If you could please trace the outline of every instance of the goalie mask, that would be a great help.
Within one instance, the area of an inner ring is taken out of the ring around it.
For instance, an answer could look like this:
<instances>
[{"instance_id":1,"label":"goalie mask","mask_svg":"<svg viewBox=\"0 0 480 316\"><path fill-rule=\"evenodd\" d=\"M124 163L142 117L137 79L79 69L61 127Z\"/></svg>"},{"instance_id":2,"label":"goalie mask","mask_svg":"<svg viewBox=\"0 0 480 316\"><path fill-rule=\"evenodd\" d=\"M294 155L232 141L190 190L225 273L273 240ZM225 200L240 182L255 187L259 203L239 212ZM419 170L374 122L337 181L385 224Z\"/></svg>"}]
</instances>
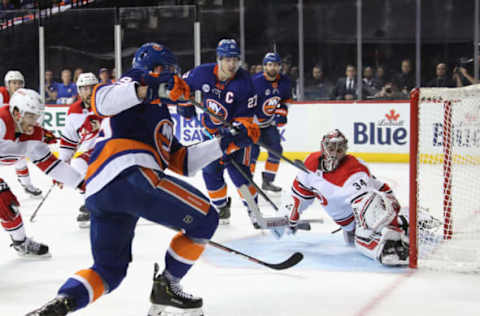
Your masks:
<instances>
[{"instance_id":1,"label":"goalie mask","mask_svg":"<svg viewBox=\"0 0 480 316\"><path fill-rule=\"evenodd\" d=\"M337 128L333 131L323 136L321 143L322 158L320 167L323 172L330 172L336 169L346 154L348 147L347 145L348 141L344 135Z\"/></svg>"}]
</instances>

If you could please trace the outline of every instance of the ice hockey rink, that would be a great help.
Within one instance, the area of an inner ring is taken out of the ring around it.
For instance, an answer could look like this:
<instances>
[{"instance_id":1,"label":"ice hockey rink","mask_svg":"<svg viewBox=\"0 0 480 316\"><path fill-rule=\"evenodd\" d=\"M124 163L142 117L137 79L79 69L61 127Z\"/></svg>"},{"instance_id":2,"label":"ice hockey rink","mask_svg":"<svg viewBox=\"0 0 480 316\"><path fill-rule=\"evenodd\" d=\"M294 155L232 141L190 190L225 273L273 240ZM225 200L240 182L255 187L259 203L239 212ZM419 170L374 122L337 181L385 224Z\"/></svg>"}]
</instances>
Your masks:
<instances>
[{"instance_id":1,"label":"ice hockey rink","mask_svg":"<svg viewBox=\"0 0 480 316\"><path fill-rule=\"evenodd\" d=\"M303 218L324 218L324 224L312 224L312 230L277 240L268 232L254 230L236 192L230 184L229 195L233 197L231 225L220 226L212 240L272 263L282 261L298 250L304 254L304 260L294 267L279 272L250 262L241 257L210 247L182 282L186 290L203 298L205 315L210 316L299 315L343 315L347 316L412 315L480 315L480 275L460 274L400 268L387 268L361 255L354 249L344 245L341 233L330 234L338 227L324 215L318 202L304 214ZM72 190L55 188L42 206L34 223L28 220L40 200L28 198L16 181L14 167L3 167L1 173L19 199L28 235L50 246L52 258L44 260L21 259L9 246L10 240L7 233L0 233L1 254L0 259L0 316L22 316L54 297L58 288L71 274L92 264L88 229L79 229L75 220L81 201L79 194ZM166 228L141 220L137 227L133 247L133 259L127 275L120 288L73 315L118 316L130 316L147 315L155 261L163 267L164 253L174 233ZM408 164L369 164L373 174L390 184L402 204L406 206L408 202ZM297 170L286 163L281 163L277 181L288 192ZM46 194L52 181L31 165L30 170L34 184L38 185ZM261 199L260 208L265 215L274 216L273 208ZM188 181L205 191L201 174ZM264 164L258 164L255 180L260 183L260 171ZM280 205L281 195L270 195L276 203ZM163 206L157 205L160 212Z\"/></svg>"}]
</instances>

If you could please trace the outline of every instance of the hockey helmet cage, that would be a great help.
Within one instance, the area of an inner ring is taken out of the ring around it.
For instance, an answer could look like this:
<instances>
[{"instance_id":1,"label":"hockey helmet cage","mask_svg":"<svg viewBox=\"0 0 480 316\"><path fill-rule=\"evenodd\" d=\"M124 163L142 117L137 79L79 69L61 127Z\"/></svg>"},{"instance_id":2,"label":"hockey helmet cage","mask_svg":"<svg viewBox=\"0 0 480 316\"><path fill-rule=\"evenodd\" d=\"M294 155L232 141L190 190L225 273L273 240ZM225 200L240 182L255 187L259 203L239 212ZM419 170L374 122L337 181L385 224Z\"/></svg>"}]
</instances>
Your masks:
<instances>
[{"instance_id":1,"label":"hockey helmet cage","mask_svg":"<svg viewBox=\"0 0 480 316\"><path fill-rule=\"evenodd\" d=\"M323 171L328 172L335 170L338 166L340 162L346 154L348 147L348 141L344 135L337 128L323 136L321 143L321 149L323 158L321 166Z\"/></svg>"}]
</instances>

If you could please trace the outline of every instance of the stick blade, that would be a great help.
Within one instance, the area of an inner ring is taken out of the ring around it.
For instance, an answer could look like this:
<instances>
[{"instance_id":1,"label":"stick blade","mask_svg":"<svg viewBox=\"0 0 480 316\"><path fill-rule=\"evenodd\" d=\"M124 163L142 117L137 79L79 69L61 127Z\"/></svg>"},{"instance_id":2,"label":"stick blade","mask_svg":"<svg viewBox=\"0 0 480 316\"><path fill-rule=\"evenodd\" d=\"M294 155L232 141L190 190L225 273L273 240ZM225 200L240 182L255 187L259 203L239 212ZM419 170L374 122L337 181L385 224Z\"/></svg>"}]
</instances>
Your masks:
<instances>
[{"instance_id":1,"label":"stick blade","mask_svg":"<svg viewBox=\"0 0 480 316\"><path fill-rule=\"evenodd\" d=\"M267 264L265 265L269 267L276 270L282 270L287 269L294 266L304 259L304 257L302 253L298 252L293 253L288 259L283 262L275 264Z\"/></svg>"}]
</instances>

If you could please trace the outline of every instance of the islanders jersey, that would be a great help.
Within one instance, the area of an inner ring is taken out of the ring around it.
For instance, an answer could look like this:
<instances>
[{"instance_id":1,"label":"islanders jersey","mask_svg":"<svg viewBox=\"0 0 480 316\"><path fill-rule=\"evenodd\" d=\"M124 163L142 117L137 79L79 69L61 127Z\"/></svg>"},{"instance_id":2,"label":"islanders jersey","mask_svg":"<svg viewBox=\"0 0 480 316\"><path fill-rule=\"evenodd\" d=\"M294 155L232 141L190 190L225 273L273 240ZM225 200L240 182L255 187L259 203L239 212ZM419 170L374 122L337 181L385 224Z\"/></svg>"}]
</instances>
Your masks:
<instances>
[{"instance_id":1,"label":"islanders jersey","mask_svg":"<svg viewBox=\"0 0 480 316\"><path fill-rule=\"evenodd\" d=\"M15 123L10 113L9 106L0 107L0 165L11 165L24 158L27 157L39 168L45 173L56 180L65 184L71 187L77 187L82 180L81 175L53 155L45 140L45 131L39 126L35 126L33 134L29 135L15 132Z\"/></svg>"},{"instance_id":2,"label":"islanders jersey","mask_svg":"<svg viewBox=\"0 0 480 316\"><path fill-rule=\"evenodd\" d=\"M237 118L246 118L253 119L257 106L257 96L253 84L249 75L245 70L240 68L232 79L223 82L218 80L218 65L215 63L200 65L184 75L184 79L192 91L198 90L202 92L202 98L203 104L207 109L223 118L225 121L230 122ZM211 133L215 133L218 128L222 127L222 123L217 119L210 116L204 113L201 120L204 127Z\"/></svg>"},{"instance_id":3,"label":"islanders jersey","mask_svg":"<svg viewBox=\"0 0 480 316\"><path fill-rule=\"evenodd\" d=\"M354 217L351 202L357 197L369 189L379 190L387 193L391 193L390 187L372 176L368 168L362 161L351 155L346 155L336 169L330 172L324 172L319 169L322 152L314 152L308 156L305 162L305 166L311 171L310 173L300 172L293 183L292 190L293 197L299 212L307 208L313 201L315 197L319 199L321 204L324 209L335 222L347 230L352 230L354 227Z\"/></svg>"},{"instance_id":4,"label":"islanders jersey","mask_svg":"<svg viewBox=\"0 0 480 316\"><path fill-rule=\"evenodd\" d=\"M252 80L258 96L258 105L256 113L255 112L260 127L267 127L271 125L274 119L274 115L275 111L280 104L284 104L291 101L291 84L289 78L279 73L274 81L270 81L266 79L264 72L261 72L252 76Z\"/></svg>"},{"instance_id":5,"label":"islanders jersey","mask_svg":"<svg viewBox=\"0 0 480 316\"><path fill-rule=\"evenodd\" d=\"M89 162L86 178L87 187L86 196L92 195L100 190L124 170L132 166L139 166L162 171L168 168L180 174L188 174L187 151L175 138L173 124L167 105L160 103L145 103L137 97L135 86L140 83L135 71L128 72L117 82L110 84L100 84L95 87L92 96L92 108L97 116L103 117L100 131L97 137L95 146Z\"/></svg>"},{"instance_id":6,"label":"islanders jersey","mask_svg":"<svg viewBox=\"0 0 480 316\"><path fill-rule=\"evenodd\" d=\"M65 125L60 134L60 144L59 155L61 160L66 161L70 160L76 151L87 152L93 148L95 143L95 138L98 133L98 129L100 126L101 118L95 115L92 110L85 107L82 100L78 100L69 107L66 120ZM90 120L92 125L95 124L98 128L88 132L83 128L86 120Z\"/></svg>"}]
</instances>

